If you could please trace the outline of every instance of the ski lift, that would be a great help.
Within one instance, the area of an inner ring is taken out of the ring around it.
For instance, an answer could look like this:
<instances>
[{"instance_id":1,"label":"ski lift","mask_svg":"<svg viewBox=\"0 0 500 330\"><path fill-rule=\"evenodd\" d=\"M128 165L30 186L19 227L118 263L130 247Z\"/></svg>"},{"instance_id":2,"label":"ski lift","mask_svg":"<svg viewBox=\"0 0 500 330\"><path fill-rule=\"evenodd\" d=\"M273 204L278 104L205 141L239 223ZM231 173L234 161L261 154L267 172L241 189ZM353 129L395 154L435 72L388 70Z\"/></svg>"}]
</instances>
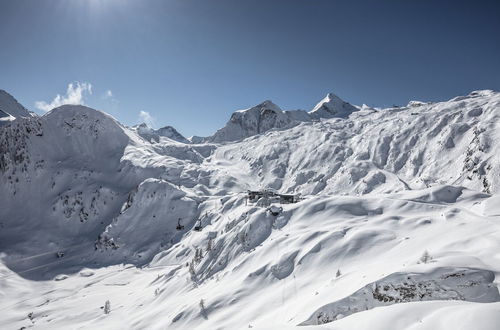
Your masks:
<instances>
[{"instance_id":1,"label":"ski lift","mask_svg":"<svg viewBox=\"0 0 500 330\"><path fill-rule=\"evenodd\" d=\"M195 231L200 231L202 230L201 219L198 219L198 223L194 228Z\"/></svg>"},{"instance_id":2,"label":"ski lift","mask_svg":"<svg viewBox=\"0 0 500 330\"><path fill-rule=\"evenodd\" d=\"M181 218L178 218L178 223L176 227L176 231L177 230L179 231L184 229L184 227L185 226L181 225Z\"/></svg>"}]
</instances>

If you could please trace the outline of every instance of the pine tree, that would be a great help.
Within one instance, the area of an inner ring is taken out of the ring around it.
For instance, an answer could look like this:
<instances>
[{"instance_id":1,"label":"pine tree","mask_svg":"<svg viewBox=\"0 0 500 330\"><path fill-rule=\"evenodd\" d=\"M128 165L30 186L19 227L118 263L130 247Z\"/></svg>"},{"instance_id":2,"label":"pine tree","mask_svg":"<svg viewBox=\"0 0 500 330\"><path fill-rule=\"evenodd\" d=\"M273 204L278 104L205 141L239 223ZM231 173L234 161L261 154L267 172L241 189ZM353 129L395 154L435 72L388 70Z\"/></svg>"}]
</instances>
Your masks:
<instances>
[{"instance_id":1,"label":"pine tree","mask_svg":"<svg viewBox=\"0 0 500 330\"><path fill-rule=\"evenodd\" d=\"M200 262L202 260L203 256L203 250L200 248L196 248L195 253L195 258L194 258L196 262Z\"/></svg>"},{"instance_id":2,"label":"pine tree","mask_svg":"<svg viewBox=\"0 0 500 330\"><path fill-rule=\"evenodd\" d=\"M422 256L421 255L420 261L424 263L428 263L432 258L427 250L425 250Z\"/></svg>"},{"instance_id":3,"label":"pine tree","mask_svg":"<svg viewBox=\"0 0 500 330\"><path fill-rule=\"evenodd\" d=\"M212 245L213 245L212 243L213 239L211 238L210 237L207 243L207 247L206 249L207 253L211 251L212 249Z\"/></svg>"},{"instance_id":4,"label":"pine tree","mask_svg":"<svg viewBox=\"0 0 500 330\"><path fill-rule=\"evenodd\" d=\"M190 273L193 277L196 276L196 271L194 265L194 260L190 263L189 267L189 271Z\"/></svg>"},{"instance_id":5,"label":"pine tree","mask_svg":"<svg viewBox=\"0 0 500 330\"><path fill-rule=\"evenodd\" d=\"M111 311L110 301L108 299L105 303L104 308L104 312L105 314L109 314Z\"/></svg>"},{"instance_id":6,"label":"pine tree","mask_svg":"<svg viewBox=\"0 0 500 330\"><path fill-rule=\"evenodd\" d=\"M205 319L207 319L207 315L204 301L202 298L199 303L200 308L200 312Z\"/></svg>"}]
</instances>

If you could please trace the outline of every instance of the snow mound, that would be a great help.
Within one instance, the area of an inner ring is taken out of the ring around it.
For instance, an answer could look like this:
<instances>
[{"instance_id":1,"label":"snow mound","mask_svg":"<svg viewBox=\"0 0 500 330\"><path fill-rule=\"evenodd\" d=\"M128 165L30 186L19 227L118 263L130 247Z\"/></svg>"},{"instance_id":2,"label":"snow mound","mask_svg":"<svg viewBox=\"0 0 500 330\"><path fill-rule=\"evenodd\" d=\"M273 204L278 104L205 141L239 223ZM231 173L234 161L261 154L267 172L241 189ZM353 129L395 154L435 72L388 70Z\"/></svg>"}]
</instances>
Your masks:
<instances>
[{"instance_id":1,"label":"snow mound","mask_svg":"<svg viewBox=\"0 0 500 330\"><path fill-rule=\"evenodd\" d=\"M429 104L428 102L425 102L413 100L411 101L407 104L407 107L414 108L415 108Z\"/></svg>"},{"instance_id":2,"label":"snow mound","mask_svg":"<svg viewBox=\"0 0 500 330\"><path fill-rule=\"evenodd\" d=\"M299 325L311 325L328 323L355 313L365 311L377 307L416 301L445 300L459 300L473 302L488 303L500 301L500 295L497 287L493 282L495 277L494 273L486 270L465 268L438 268L429 272L423 273L396 273L369 284L345 298L322 307L313 313L310 318Z\"/></svg>"},{"instance_id":3,"label":"snow mound","mask_svg":"<svg viewBox=\"0 0 500 330\"><path fill-rule=\"evenodd\" d=\"M398 304L372 309L362 313L357 313L355 317L347 317L326 326L321 326L316 328L323 329L356 329L360 330L419 329L439 330L457 329L466 330L471 329L496 330L500 321L500 303L481 304L459 301L428 301L415 303ZM279 330L286 330L297 329L293 327L280 327Z\"/></svg>"}]
</instances>

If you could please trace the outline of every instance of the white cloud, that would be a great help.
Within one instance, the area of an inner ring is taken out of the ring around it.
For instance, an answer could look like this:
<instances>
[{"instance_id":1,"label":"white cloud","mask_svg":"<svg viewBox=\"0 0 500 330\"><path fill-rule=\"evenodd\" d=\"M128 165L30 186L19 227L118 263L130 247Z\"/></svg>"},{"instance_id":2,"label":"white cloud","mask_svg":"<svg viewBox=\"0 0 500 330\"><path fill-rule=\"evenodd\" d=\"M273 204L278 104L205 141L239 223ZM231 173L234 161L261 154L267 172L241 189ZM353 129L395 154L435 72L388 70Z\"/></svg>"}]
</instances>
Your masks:
<instances>
[{"instance_id":1,"label":"white cloud","mask_svg":"<svg viewBox=\"0 0 500 330\"><path fill-rule=\"evenodd\" d=\"M111 90L108 90L104 93L103 98L105 99L109 99L113 98L113 94Z\"/></svg>"},{"instance_id":2,"label":"white cloud","mask_svg":"<svg viewBox=\"0 0 500 330\"><path fill-rule=\"evenodd\" d=\"M39 101L35 102L35 106L39 109L44 111L48 111L56 107L66 104L71 104L75 105L80 104L84 104L84 99L86 94L92 95L92 85L89 83L85 83L76 82L68 84L66 95L61 96L60 94L57 94L55 98L49 103L43 101Z\"/></svg>"},{"instance_id":3,"label":"white cloud","mask_svg":"<svg viewBox=\"0 0 500 330\"><path fill-rule=\"evenodd\" d=\"M102 94L101 99L107 101L110 105L114 107L119 103L118 100L119 99L116 99L113 93L110 89L108 89Z\"/></svg>"},{"instance_id":4,"label":"white cloud","mask_svg":"<svg viewBox=\"0 0 500 330\"><path fill-rule=\"evenodd\" d=\"M151 116L149 112L144 111L140 111L139 116L140 121L147 124L150 127L155 127L155 118L152 116Z\"/></svg>"}]
</instances>

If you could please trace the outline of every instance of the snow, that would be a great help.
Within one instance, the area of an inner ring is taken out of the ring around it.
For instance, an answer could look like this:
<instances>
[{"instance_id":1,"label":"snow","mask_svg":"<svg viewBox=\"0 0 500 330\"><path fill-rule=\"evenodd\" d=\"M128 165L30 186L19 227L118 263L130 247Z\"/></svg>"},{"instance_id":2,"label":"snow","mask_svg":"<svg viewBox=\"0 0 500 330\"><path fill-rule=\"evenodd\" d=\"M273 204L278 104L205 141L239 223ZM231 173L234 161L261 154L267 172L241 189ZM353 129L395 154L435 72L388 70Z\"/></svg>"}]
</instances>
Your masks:
<instances>
[{"instance_id":1,"label":"snow","mask_svg":"<svg viewBox=\"0 0 500 330\"><path fill-rule=\"evenodd\" d=\"M128 128L104 113L84 106L64 105L40 117L19 116L0 128L0 323L4 328L213 329L497 329L500 325L500 298L499 291L500 257L498 132L500 92L478 91L439 103L413 103L407 107L380 109L351 106L331 93L311 111L284 111L269 101L235 113L227 125L209 138L182 141L171 128L155 130L143 125ZM301 193L299 203L266 205L247 201L246 190L273 189L282 193Z\"/></svg>"},{"instance_id":2,"label":"snow","mask_svg":"<svg viewBox=\"0 0 500 330\"><path fill-rule=\"evenodd\" d=\"M449 268L441 267L431 272L421 273L395 273L369 284L347 297L322 307L313 313L311 317L300 325L309 325L329 323L353 314L381 306L386 306L399 303L406 303L416 301L441 300L460 300L487 303L500 301L498 289L492 282L496 276L490 271L465 268Z\"/></svg>"},{"instance_id":3,"label":"snow","mask_svg":"<svg viewBox=\"0 0 500 330\"><path fill-rule=\"evenodd\" d=\"M31 115L26 108L25 108L11 95L5 91L0 89L0 118L7 114L15 118L20 117L30 117Z\"/></svg>"},{"instance_id":4,"label":"snow","mask_svg":"<svg viewBox=\"0 0 500 330\"><path fill-rule=\"evenodd\" d=\"M193 137L194 142L200 142L204 141L219 142L235 141L267 132L271 130L289 128L303 122L318 120L322 118L347 117L352 113L359 110L358 108L342 100L331 92L309 112L301 110L291 110L283 111L275 104L271 101L267 100L258 105L251 108L234 112L229 121L224 127L220 129L212 136L205 139L197 137Z\"/></svg>"},{"instance_id":5,"label":"snow","mask_svg":"<svg viewBox=\"0 0 500 330\"><path fill-rule=\"evenodd\" d=\"M317 104L310 113L313 117L318 118L348 117L352 113L359 110L356 107L344 101L334 94L329 92L326 97Z\"/></svg>"},{"instance_id":6,"label":"snow","mask_svg":"<svg viewBox=\"0 0 500 330\"><path fill-rule=\"evenodd\" d=\"M234 112L226 126L217 131L213 136L209 138L210 141L219 142L240 140L247 137L263 133L272 129L287 128L294 124L297 116L292 112L284 112L276 105L268 100L256 106L245 110L241 110Z\"/></svg>"},{"instance_id":7,"label":"snow","mask_svg":"<svg viewBox=\"0 0 500 330\"><path fill-rule=\"evenodd\" d=\"M1 110L0 111L0 125L5 124L11 121L15 120L15 117Z\"/></svg>"},{"instance_id":8,"label":"snow","mask_svg":"<svg viewBox=\"0 0 500 330\"><path fill-rule=\"evenodd\" d=\"M185 143L190 143L190 141L180 134L176 129L171 126L166 126L161 128L157 130L151 128L144 123L133 127L131 129L136 131L138 135L145 139L146 141L154 143L158 143L162 137L170 139L178 142Z\"/></svg>"}]
</instances>

